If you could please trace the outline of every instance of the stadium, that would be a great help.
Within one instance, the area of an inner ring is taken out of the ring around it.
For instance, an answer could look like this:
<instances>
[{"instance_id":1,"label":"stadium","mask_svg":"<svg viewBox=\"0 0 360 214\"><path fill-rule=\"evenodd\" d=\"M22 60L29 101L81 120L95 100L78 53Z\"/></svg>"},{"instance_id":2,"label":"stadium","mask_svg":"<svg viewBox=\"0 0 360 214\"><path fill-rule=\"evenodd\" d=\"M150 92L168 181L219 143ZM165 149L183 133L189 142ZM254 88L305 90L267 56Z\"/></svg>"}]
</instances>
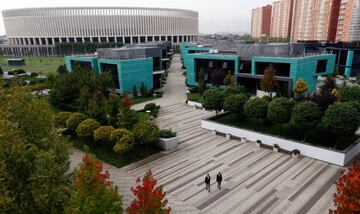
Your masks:
<instances>
[{"instance_id":1,"label":"stadium","mask_svg":"<svg viewBox=\"0 0 360 214\"><path fill-rule=\"evenodd\" d=\"M4 52L12 52L16 55L52 55L54 46L59 43L87 43L91 42L104 43L116 43L131 44L162 41L170 41L176 48L180 42L185 42L196 41L198 33L198 12L188 10L157 8L89 7L77 7L75 8L38 8L16 9L6 10L2 11L7 37L10 44L6 47L2 47Z\"/></svg>"}]
</instances>

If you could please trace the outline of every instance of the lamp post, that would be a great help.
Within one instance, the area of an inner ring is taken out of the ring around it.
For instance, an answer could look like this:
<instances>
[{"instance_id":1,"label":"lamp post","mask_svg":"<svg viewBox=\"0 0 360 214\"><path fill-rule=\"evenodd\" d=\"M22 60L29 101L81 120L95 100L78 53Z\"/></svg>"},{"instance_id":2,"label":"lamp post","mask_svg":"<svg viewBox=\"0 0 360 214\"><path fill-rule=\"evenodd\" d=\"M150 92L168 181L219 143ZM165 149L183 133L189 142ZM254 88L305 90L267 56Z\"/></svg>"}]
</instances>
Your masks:
<instances>
[{"instance_id":1,"label":"lamp post","mask_svg":"<svg viewBox=\"0 0 360 214\"><path fill-rule=\"evenodd\" d=\"M154 100L156 99L156 95L158 94L155 93L153 94Z\"/></svg>"},{"instance_id":2,"label":"lamp post","mask_svg":"<svg viewBox=\"0 0 360 214\"><path fill-rule=\"evenodd\" d=\"M150 110L146 110L146 112L148 115L148 121L150 121L150 113L151 111Z\"/></svg>"}]
</instances>

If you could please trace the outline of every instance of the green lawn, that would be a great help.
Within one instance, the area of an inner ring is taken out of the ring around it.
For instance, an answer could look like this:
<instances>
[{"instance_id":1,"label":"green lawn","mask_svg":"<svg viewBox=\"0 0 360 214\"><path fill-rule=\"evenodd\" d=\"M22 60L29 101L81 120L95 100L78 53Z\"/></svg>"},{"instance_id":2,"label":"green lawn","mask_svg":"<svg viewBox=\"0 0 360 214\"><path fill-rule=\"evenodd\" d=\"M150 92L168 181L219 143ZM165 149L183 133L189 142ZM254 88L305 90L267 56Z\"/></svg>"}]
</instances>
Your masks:
<instances>
[{"instance_id":1,"label":"green lawn","mask_svg":"<svg viewBox=\"0 0 360 214\"><path fill-rule=\"evenodd\" d=\"M14 69L23 69L28 72L36 72L45 74L57 72L56 71L59 65L65 64L65 62L64 57L31 57L25 58L25 66L8 66L7 59L12 58L10 57L0 57L0 65L4 71Z\"/></svg>"},{"instance_id":2,"label":"green lawn","mask_svg":"<svg viewBox=\"0 0 360 214\"><path fill-rule=\"evenodd\" d=\"M257 120L250 118L242 119L238 119L232 114L223 114L214 119L214 120L220 123L234 126L268 134L294 140L300 141L304 140L303 131L296 127L294 124L290 123L282 125L274 124L270 122L258 122ZM338 149L339 150L343 150L355 142L358 137L354 135L354 136L340 136L336 139L324 128L320 125L315 128L308 131L305 142L311 144L325 147L329 148L329 147Z\"/></svg>"},{"instance_id":3,"label":"green lawn","mask_svg":"<svg viewBox=\"0 0 360 214\"><path fill-rule=\"evenodd\" d=\"M154 97L135 97L137 98L132 98L132 102L134 105L140 103L149 101L154 100Z\"/></svg>"},{"instance_id":4,"label":"green lawn","mask_svg":"<svg viewBox=\"0 0 360 214\"><path fill-rule=\"evenodd\" d=\"M191 101L198 102L200 102L201 104L202 100L202 95L199 93L188 93L187 95L187 99Z\"/></svg>"},{"instance_id":5,"label":"green lawn","mask_svg":"<svg viewBox=\"0 0 360 214\"><path fill-rule=\"evenodd\" d=\"M154 100L154 96L145 97L141 96L139 97L135 97L137 98L133 97L132 100L132 104L135 104L133 105L149 101ZM158 92L156 93L156 97L155 99L163 97L162 96L162 92Z\"/></svg>"}]
</instances>

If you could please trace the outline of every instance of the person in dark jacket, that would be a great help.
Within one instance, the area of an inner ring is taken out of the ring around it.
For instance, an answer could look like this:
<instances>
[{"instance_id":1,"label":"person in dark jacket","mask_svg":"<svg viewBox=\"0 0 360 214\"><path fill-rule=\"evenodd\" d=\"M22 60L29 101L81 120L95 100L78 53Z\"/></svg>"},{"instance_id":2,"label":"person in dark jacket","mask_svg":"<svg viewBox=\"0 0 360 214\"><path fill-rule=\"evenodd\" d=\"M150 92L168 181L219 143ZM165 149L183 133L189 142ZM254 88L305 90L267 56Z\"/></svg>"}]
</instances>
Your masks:
<instances>
[{"instance_id":1,"label":"person in dark jacket","mask_svg":"<svg viewBox=\"0 0 360 214\"><path fill-rule=\"evenodd\" d=\"M207 174L207 176L205 177L206 191L207 189L209 193L210 191L210 184L211 178L209 174Z\"/></svg>"},{"instance_id":2,"label":"person in dark jacket","mask_svg":"<svg viewBox=\"0 0 360 214\"><path fill-rule=\"evenodd\" d=\"M217 186L220 191L221 189L222 175L220 172L217 174L216 180L217 182Z\"/></svg>"}]
</instances>

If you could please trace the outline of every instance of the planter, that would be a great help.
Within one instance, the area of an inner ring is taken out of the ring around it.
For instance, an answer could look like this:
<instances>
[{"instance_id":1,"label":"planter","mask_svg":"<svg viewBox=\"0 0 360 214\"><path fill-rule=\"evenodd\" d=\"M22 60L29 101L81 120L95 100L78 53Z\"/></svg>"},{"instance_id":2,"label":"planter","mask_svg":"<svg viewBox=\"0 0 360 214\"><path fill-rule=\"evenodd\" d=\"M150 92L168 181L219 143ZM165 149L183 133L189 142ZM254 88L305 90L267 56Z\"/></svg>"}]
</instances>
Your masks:
<instances>
[{"instance_id":1,"label":"planter","mask_svg":"<svg viewBox=\"0 0 360 214\"><path fill-rule=\"evenodd\" d=\"M360 153L360 139L356 140L353 144L346 149L342 151L327 148L313 145L293 140L254 131L242 128L221 124L207 119L201 121L201 127L208 130L215 130L220 133L224 133L229 134L234 137L240 138L245 137L249 141L257 142L255 141L259 140L263 145L273 146L274 144L278 144L280 148L287 151L291 151L295 149L301 151L301 155L341 166L344 166Z\"/></svg>"},{"instance_id":2,"label":"planter","mask_svg":"<svg viewBox=\"0 0 360 214\"><path fill-rule=\"evenodd\" d=\"M294 158L298 158L299 156L299 154L296 154L292 153L292 157Z\"/></svg>"},{"instance_id":3,"label":"planter","mask_svg":"<svg viewBox=\"0 0 360 214\"><path fill-rule=\"evenodd\" d=\"M171 150L177 147L178 142L179 144L179 139L178 137L174 137L172 138L159 138L159 140L157 144L155 145L160 148L161 148L161 149L166 151Z\"/></svg>"}]
</instances>

